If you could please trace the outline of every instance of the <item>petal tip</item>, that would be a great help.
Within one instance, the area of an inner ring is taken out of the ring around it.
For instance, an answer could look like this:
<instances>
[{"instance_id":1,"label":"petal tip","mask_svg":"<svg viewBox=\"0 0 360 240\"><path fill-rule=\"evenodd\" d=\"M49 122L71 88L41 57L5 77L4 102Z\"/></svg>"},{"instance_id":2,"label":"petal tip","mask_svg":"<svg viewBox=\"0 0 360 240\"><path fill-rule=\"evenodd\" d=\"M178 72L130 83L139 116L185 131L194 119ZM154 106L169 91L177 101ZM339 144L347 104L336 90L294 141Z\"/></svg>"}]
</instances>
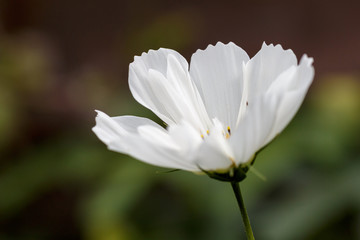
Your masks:
<instances>
[{"instance_id":1,"label":"petal tip","mask_svg":"<svg viewBox=\"0 0 360 240\"><path fill-rule=\"evenodd\" d=\"M96 118L97 119L101 117L108 117L108 115L103 112L99 110L95 109L94 111L97 113Z\"/></svg>"},{"instance_id":2,"label":"petal tip","mask_svg":"<svg viewBox=\"0 0 360 240\"><path fill-rule=\"evenodd\" d=\"M300 64L304 63L308 66L311 66L313 64L314 60L312 57L308 57L308 55L306 54L304 54L301 59L300 62Z\"/></svg>"},{"instance_id":3,"label":"petal tip","mask_svg":"<svg viewBox=\"0 0 360 240\"><path fill-rule=\"evenodd\" d=\"M193 56L199 54L206 52L211 51L217 48L235 47L241 48L235 44L235 43L231 41L227 43L224 43L220 41L217 41L216 44L212 45L214 44L208 44L206 48L204 49L197 49L195 53L194 52Z\"/></svg>"},{"instance_id":4,"label":"petal tip","mask_svg":"<svg viewBox=\"0 0 360 240\"><path fill-rule=\"evenodd\" d=\"M136 55L134 56L134 60L130 65L133 63L138 61L142 59L147 57L148 55L152 55L157 53L158 52L170 50L166 48L161 48L161 47L157 49L150 49L146 52L142 52L141 55Z\"/></svg>"},{"instance_id":5,"label":"petal tip","mask_svg":"<svg viewBox=\"0 0 360 240\"><path fill-rule=\"evenodd\" d=\"M268 44L267 45L265 41L263 41L261 50L263 48L272 48L287 52L293 52L292 49L286 49L280 44L275 44L275 45L272 43Z\"/></svg>"}]
</instances>

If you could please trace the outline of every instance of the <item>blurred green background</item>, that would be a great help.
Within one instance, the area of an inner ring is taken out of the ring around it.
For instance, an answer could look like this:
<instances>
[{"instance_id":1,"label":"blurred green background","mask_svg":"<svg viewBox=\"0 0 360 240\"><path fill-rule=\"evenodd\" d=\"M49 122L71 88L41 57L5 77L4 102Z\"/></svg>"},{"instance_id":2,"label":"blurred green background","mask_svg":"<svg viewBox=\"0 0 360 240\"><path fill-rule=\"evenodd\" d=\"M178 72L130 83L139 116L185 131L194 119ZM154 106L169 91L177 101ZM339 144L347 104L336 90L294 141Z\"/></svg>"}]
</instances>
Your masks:
<instances>
[{"instance_id":1,"label":"blurred green background","mask_svg":"<svg viewBox=\"0 0 360 240\"><path fill-rule=\"evenodd\" d=\"M285 48L292 48L299 59L304 52L313 57L316 74L314 82L300 111L288 128L267 148L260 154L254 167L268 178L265 182L250 172L241 186L255 234L257 240L348 239L360 239L360 60L359 1L283 1L204 1L126 0L90 1L0 0L0 239L86 239L90 240L185 239L245 239L240 215L230 185L186 172L163 173L167 170L144 164L129 157L108 151L90 130L95 123L95 109L100 109L112 116L128 114L156 118L153 114L135 102L128 89L127 80L128 64L142 52L163 47L176 49L189 60L192 53L210 43L234 41L252 56L260 49L262 42L281 44Z\"/></svg>"}]
</instances>

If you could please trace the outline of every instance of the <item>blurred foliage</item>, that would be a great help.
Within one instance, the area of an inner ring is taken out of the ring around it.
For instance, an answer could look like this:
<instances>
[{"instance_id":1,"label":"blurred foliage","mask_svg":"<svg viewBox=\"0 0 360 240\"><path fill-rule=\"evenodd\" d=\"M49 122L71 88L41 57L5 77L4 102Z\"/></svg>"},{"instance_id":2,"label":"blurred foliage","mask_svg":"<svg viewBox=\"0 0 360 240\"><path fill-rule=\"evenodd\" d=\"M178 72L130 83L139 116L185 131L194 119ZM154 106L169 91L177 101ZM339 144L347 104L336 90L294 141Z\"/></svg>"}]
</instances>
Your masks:
<instances>
[{"instance_id":1,"label":"blurred foliage","mask_svg":"<svg viewBox=\"0 0 360 240\"><path fill-rule=\"evenodd\" d=\"M191 43L196 39L198 33L195 29L196 21L190 20L186 13L182 12L173 12L170 14L162 15L158 16L155 20L148 23L141 29L139 29L133 34L127 34L126 45L131 47L129 49L143 49L143 51L147 51L149 49L157 49L161 47L166 48L177 49L181 49L187 46ZM131 52L127 54L132 57L135 53ZM140 55L139 53L136 54Z\"/></svg>"},{"instance_id":2,"label":"blurred foliage","mask_svg":"<svg viewBox=\"0 0 360 240\"><path fill-rule=\"evenodd\" d=\"M165 173L165 170L147 165L123 155L108 151L90 130L94 123L93 108L109 104L111 111L121 114L131 114L154 117L149 111L139 107L130 97L128 89L118 94L114 84L103 85L107 75L97 69L87 68L70 77L75 81L57 83L59 77L56 72L56 62L46 44L39 40L7 41L3 38L0 43L0 167L0 239L87 239L91 240L134 239L245 239L240 215L230 185L187 172ZM254 167L268 178L265 182L250 172L248 178L241 183L245 200L257 239L275 240L320 239L360 239L360 161L358 136L360 132L360 77L353 75L330 75L317 80L298 115L285 131L268 147L260 154ZM158 24L167 30L167 20L161 19L133 39L156 39ZM183 21L175 16L175 20L179 23L178 34L183 35ZM175 38L173 45L178 45Z\"/></svg>"}]
</instances>

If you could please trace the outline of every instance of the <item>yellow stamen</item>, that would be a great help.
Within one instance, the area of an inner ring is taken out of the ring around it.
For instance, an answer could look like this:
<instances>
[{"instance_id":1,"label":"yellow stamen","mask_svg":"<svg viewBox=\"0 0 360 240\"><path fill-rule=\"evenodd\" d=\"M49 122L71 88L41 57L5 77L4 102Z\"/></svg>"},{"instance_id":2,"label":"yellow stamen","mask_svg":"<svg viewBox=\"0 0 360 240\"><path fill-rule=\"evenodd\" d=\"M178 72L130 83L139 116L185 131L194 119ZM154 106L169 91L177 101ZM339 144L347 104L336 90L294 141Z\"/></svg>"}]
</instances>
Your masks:
<instances>
[{"instance_id":1,"label":"yellow stamen","mask_svg":"<svg viewBox=\"0 0 360 240\"><path fill-rule=\"evenodd\" d=\"M206 134L209 135L210 134L209 130L206 130ZM200 135L203 140L204 138L204 134L202 134Z\"/></svg>"},{"instance_id":2,"label":"yellow stamen","mask_svg":"<svg viewBox=\"0 0 360 240\"><path fill-rule=\"evenodd\" d=\"M230 137L231 133L230 126L228 126L227 129L227 133L225 134L225 138L228 139Z\"/></svg>"}]
</instances>

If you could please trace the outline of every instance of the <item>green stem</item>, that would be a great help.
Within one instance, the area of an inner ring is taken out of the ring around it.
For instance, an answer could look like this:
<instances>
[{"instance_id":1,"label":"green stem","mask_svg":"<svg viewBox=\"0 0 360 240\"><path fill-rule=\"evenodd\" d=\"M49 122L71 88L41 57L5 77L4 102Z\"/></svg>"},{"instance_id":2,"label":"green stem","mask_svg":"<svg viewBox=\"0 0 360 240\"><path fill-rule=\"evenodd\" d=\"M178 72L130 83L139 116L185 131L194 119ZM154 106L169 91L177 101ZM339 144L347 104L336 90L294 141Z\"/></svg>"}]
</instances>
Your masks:
<instances>
[{"instance_id":1,"label":"green stem","mask_svg":"<svg viewBox=\"0 0 360 240\"><path fill-rule=\"evenodd\" d=\"M236 197L241 213L246 232L247 238L249 240L255 240L252 230L247 212L245 206L241 193L240 187L238 182L231 182L232 187Z\"/></svg>"}]
</instances>

